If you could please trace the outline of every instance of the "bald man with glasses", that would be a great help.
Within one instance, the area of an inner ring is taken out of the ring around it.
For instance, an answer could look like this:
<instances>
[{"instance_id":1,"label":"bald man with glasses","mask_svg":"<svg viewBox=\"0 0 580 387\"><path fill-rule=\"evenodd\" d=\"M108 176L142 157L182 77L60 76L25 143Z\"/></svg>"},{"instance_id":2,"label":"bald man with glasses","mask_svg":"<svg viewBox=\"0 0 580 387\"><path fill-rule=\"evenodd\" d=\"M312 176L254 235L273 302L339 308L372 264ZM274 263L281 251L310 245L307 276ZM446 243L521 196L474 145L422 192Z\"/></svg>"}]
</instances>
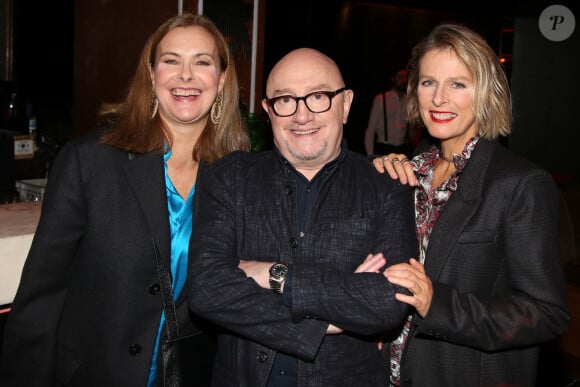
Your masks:
<instances>
[{"instance_id":1,"label":"bald man with glasses","mask_svg":"<svg viewBox=\"0 0 580 387\"><path fill-rule=\"evenodd\" d=\"M204 204L195 215L196 231L190 242L189 298L191 310L224 328L218 340L218 350L212 386L290 386L294 387L311 386L383 386L388 381L387 354L378 349L377 342L401 328L408 308L395 299L395 293L404 290L388 282L382 272L386 267L417 255L412 198L410 189L377 173L364 156L348 150L342 136L353 99L353 91L347 88L335 61L318 51L303 47L290 52L275 65L268 78L263 106L272 123L275 149L259 153L237 152L211 165L199 180L197 192Z\"/></svg>"}]
</instances>

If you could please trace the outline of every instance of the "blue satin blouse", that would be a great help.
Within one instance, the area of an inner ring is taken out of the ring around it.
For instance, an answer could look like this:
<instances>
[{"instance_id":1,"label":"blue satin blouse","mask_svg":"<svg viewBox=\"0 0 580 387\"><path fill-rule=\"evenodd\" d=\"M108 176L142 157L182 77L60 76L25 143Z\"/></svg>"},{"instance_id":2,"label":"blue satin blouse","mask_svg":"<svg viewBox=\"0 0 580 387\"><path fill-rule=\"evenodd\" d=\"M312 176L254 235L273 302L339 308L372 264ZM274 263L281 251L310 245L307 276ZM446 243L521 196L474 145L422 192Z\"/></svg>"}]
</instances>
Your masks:
<instances>
[{"instance_id":1,"label":"blue satin blouse","mask_svg":"<svg viewBox=\"0 0 580 387\"><path fill-rule=\"evenodd\" d=\"M171 240L171 271L173 280L172 285L174 296L174 300L178 298L184 286L187 274L187 270L189 243L192 230L193 206L193 199L195 191L195 184L192 188L186 200L184 200L175 188L169 177L167 170L167 160L171 157L172 151L170 150L164 154L164 163L166 190L167 194ZM148 387L154 387L155 383L157 367L157 360L159 345L160 335L165 323L165 315L162 313L152 360L148 382Z\"/></svg>"}]
</instances>

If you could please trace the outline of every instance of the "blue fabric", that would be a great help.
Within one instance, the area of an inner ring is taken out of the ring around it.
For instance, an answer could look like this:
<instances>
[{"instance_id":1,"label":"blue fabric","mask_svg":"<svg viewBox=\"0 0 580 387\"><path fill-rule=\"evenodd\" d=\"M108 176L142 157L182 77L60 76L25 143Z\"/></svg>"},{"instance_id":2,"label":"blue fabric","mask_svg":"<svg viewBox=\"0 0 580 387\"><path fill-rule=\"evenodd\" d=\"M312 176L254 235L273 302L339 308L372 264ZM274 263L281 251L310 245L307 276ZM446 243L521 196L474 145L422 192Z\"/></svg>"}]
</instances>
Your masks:
<instances>
[{"instance_id":1,"label":"blue fabric","mask_svg":"<svg viewBox=\"0 0 580 387\"><path fill-rule=\"evenodd\" d=\"M185 202L175 188L168 175L167 170L167 161L172 153L170 149L164 156L164 165L171 237L171 264L172 284L174 299L178 298L186 281L188 257L189 240L192 230L193 206L193 199L195 191L195 186L193 186ZM148 387L154 387L157 371L157 359L161 332L164 327L165 321L165 315L162 313L155 346L153 352L153 356L148 383Z\"/></svg>"}]
</instances>

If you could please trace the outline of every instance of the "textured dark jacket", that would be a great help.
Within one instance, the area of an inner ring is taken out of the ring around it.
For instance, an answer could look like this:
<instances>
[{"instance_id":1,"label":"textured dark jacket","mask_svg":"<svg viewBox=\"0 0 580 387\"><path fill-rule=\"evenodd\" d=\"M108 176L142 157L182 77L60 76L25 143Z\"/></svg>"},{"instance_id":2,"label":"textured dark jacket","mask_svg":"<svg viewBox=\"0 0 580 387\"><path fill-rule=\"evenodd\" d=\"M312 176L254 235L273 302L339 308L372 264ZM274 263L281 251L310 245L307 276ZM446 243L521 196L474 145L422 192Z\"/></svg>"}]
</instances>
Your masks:
<instances>
[{"instance_id":1,"label":"textured dark jacket","mask_svg":"<svg viewBox=\"0 0 580 387\"><path fill-rule=\"evenodd\" d=\"M218 353L214 370L214 386L260 387L266 384L276 353L280 351L299 357L298 374L299 386L386 386L388 366L385 354L377 349L378 334L401 328L408 307L394 299L396 288L379 273L354 274L355 269L370 252L383 252L391 265L417 255L411 189L377 172L364 156L347 151L344 146L337 163L326 172L330 175L322 185L303 235L298 234L295 181L289 176L289 165L280 161L277 151L254 154L237 152L208 167L197 192L203 205L197 213L195 230L190 247L190 306L196 312L230 331L218 338ZM239 260L278 261L288 263L292 272L292 308L283 305L281 296L259 286L237 267ZM326 335L328 321L344 329L344 334Z\"/></svg>"},{"instance_id":2,"label":"textured dark jacket","mask_svg":"<svg viewBox=\"0 0 580 387\"><path fill-rule=\"evenodd\" d=\"M570 319L566 304L566 294L559 248L558 228L559 192L550 175L496 143L480 139L458 182L457 191L452 195L432 232L425 261L425 270L433 282L434 294L432 304L424 320L414 315L411 333L403 354L402 385L418 387L445 386L480 387L503 386L535 386L538 367L539 344L555 338L565 331Z\"/></svg>"},{"instance_id":3,"label":"textured dark jacket","mask_svg":"<svg viewBox=\"0 0 580 387\"><path fill-rule=\"evenodd\" d=\"M146 387L156 337L162 311L162 303L151 236L155 239L164 263L168 268L170 256L170 235L163 163L163 156L150 154L132 156L113 147L97 144L98 133L91 133L87 137L68 143L60 152L50 175L44 198L41 217L23 272L19 289L6 325L1 362L0 383L1 387L24 386L36 387L65 385L82 387L125 386ZM197 330L187 309L185 291L177 302L182 335Z\"/></svg>"}]
</instances>

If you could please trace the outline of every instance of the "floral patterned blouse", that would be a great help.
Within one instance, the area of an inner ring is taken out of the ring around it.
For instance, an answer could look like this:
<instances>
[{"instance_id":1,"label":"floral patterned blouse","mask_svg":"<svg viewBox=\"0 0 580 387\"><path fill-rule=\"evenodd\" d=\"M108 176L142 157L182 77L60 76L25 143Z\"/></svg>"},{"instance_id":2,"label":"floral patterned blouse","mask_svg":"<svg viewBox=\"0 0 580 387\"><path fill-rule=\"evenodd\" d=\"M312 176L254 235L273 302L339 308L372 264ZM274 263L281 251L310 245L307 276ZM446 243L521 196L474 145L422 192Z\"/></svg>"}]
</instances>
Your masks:
<instances>
[{"instance_id":1,"label":"floral patterned blouse","mask_svg":"<svg viewBox=\"0 0 580 387\"><path fill-rule=\"evenodd\" d=\"M420 262L424 263L426 253L431 233L443 208L453 193L457 188L457 182L480 137L474 137L467 142L461 154L454 154L453 159L456 170L445 182L438 187L432 187L433 181L434 169L437 162L440 157L440 151L436 146L432 146L429 151L413 157L414 169L418 177L418 185L415 191L415 211L417 239L420 245Z\"/></svg>"},{"instance_id":2,"label":"floral patterned blouse","mask_svg":"<svg viewBox=\"0 0 580 387\"><path fill-rule=\"evenodd\" d=\"M476 136L470 139L466 144L462 153L453 155L453 160L456 171L438 187L433 187L434 168L441 155L440 149L433 145L430 150L414 157L412 161L415 172L418 178L418 185L414 192L417 241L419 242L419 261L424 263L431 233L443 208L457 187L458 180L480 137ZM409 315L399 336L391 343L390 352L390 386L400 386L400 361L406 339L410 329L412 316Z\"/></svg>"}]
</instances>

